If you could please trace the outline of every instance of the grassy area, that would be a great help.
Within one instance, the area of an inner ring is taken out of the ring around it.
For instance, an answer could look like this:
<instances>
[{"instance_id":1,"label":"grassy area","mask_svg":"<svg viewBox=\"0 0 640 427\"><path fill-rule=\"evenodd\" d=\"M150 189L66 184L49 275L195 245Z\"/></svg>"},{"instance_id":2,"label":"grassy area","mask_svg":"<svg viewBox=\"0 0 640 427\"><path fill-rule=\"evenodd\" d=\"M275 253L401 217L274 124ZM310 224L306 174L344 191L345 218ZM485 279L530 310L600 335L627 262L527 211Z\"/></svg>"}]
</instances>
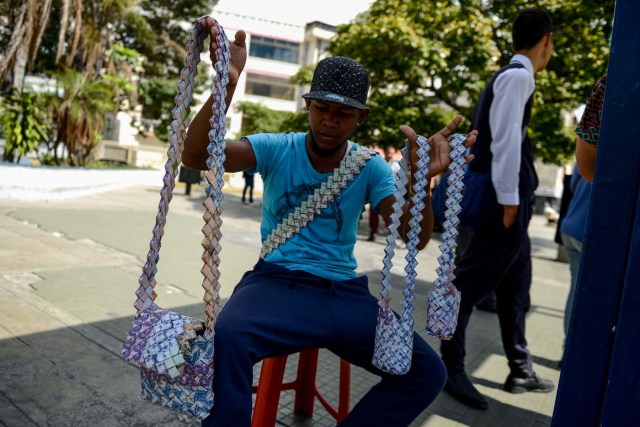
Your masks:
<instances>
[{"instance_id":1,"label":"grassy area","mask_svg":"<svg viewBox=\"0 0 640 427\"><path fill-rule=\"evenodd\" d=\"M153 169L151 166L141 167L124 164L119 162L101 160L85 165L84 168L93 169L127 169L144 170L148 170Z\"/></svg>"}]
</instances>

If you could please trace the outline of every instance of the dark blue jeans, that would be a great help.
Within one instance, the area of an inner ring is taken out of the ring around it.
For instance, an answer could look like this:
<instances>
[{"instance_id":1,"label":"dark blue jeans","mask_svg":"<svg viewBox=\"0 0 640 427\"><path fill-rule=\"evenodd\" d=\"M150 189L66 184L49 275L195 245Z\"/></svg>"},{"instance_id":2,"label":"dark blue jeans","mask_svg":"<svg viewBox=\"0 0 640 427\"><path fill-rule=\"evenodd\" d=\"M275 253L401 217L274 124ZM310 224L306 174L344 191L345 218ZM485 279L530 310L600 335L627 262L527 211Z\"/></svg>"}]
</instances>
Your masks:
<instances>
[{"instance_id":1,"label":"dark blue jeans","mask_svg":"<svg viewBox=\"0 0 640 427\"><path fill-rule=\"evenodd\" d=\"M357 403L341 427L407 426L432 402L442 389L446 380L446 372L439 356L416 333L411 369L406 375L398 376L386 374L371 365L378 308L377 301L369 291L366 276L344 281L333 281L300 271L292 271L268 262L259 261L253 270L247 273L236 287L233 294L220 313L215 326L214 406L209 417L203 421L202 426L223 427L247 427L251 424L253 365L265 358L291 354L306 348L326 348L338 356L381 377L380 381Z\"/></svg>"},{"instance_id":2,"label":"dark blue jeans","mask_svg":"<svg viewBox=\"0 0 640 427\"><path fill-rule=\"evenodd\" d=\"M569 262L570 272L570 289L565 307L564 324L565 338L567 337L569 328L575 293L580 264L580 260L582 247L582 242L569 235L562 233L561 238L566 250Z\"/></svg>"}]
</instances>

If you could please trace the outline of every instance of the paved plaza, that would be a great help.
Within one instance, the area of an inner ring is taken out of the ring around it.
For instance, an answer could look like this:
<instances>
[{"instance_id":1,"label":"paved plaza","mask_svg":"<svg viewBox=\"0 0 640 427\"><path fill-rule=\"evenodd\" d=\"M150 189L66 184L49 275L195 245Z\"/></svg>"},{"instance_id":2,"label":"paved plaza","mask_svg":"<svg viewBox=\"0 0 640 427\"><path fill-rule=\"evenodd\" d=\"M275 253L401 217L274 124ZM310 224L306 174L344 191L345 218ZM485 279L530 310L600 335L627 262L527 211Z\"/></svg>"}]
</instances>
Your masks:
<instances>
[{"instance_id":1,"label":"paved plaza","mask_svg":"<svg viewBox=\"0 0 640 427\"><path fill-rule=\"evenodd\" d=\"M66 200L41 202L33 201L0 200L0 425L13 427L34 426L195 426L199 424L185 417L141 400L137 368L124 362L119 349L134 316L133 301L142 262L146 255L159 196L156 187L134 186ZM467 368L477 387L489 400L489 410L479 411L465 407L444 393L413 423L413 427L486 426L540 427L550 425L556 393L509 394L501 390L509 369L501 346L497 315L476 310L467 332ZM558 246L552 241L556 229L543 216L534 216L530 230L533 247L532 307L527 320L527 336L538 374L557 383L559 375L558 364L562 351L564 306L569 286L569 265L557 261ZM178 187L172 202L159 263L158 304L193 316L203 317L200 268L203 189L196 187L190 196L184 196L184 187ZM221 257L222 300L227 299L242 274L256 262L259 251L260 196L253 205L243 205L236 190L226 193ZM365 212L356 249L359 273L370 276L371 292L378 295L384 239L368 242L367 218ZM427 295L435 278L438 234L419 256L415 319L418 330L424 328ZM292 416L293 392L282 392L278 426L330 426L336 423L318 404L313 419L302 419ZM329 400L337 402L338 361L332 354L321 350L317 383ZM352 406L378 379L370 374L353 366L351 394ZM394 307L398 309L401 298L401 266L394 268ZM291 356L287 376L294 375L295 358ZM438 349L438 340L428 337L428 342ZM398 264L405 251L399 249Z\"/></svg>"}]
</instances>

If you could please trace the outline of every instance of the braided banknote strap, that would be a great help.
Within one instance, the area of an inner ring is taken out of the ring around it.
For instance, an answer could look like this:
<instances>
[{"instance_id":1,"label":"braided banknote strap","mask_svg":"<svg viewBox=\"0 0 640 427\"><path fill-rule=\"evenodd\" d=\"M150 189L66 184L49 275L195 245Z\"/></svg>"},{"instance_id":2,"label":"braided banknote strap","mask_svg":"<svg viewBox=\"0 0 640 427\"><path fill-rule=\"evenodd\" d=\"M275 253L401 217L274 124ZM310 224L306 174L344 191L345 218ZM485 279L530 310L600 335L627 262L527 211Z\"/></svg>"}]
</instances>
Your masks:
<instances>
[{"instance_id":1,"label":"braided banknote strap","mask_svg":"<svg viewBox=\"0 0 640 427\"><path fill-rule=\"evenodd\" d=\"M376 152L356 145L341 161L338 167L334 169L333 173L320 187L315 189L312 195L293 210L271 232L263 244L259 258L263 259L279 246L283 244L302 228L317 215L321 214L329 204L334 202L335 198L356 176Z\"/></svg>"},{"instance_id":2,"label":"braided banknote strap","mask_svg":"<svg viewBox=\"0 0 640 427\"><path fill-rule=\"evenodd\" d=\"M418 147L417 154L418 158L416 163L417 169L413 174L415 181L412 187L412 192L410 214L407 250L403 293L404 297L402 301L403 311L398 320L389 305L391 286L390 282L392 262L395 253L396 239L400 238L398 229L403 211L402 207L405 202L406 187L411 177L406 173L410 162L410 150L409 143L402 151L403 158L400 162L400 168L396 173L396 188L389 232L386 239L387 244L384 251L382 275L382 287L375 341L374 354L372 360L373 365L386 372L399 375L407 373L410 367L413 348L413 336L414 332L413 307L417 260L419 236L421 229L420 223L423 218L422 211L425 206L424 199L427 195L428 179L429 144L426 138L418 136L417 141Z\"/></svg>"},{"instance_id":3,"label":"braided banknote strap","mask_svg":"<svg viewBox=\"0 0 640 427\"><path fill-rule=\"evenodd\" d=\"M205 237L203 244L205 251L203 258L205 265L202 272L205 277L204 283L207 320L207 330L211 331L217 310L219 284L217 280L219 260L220 219L224 168L223 169L226 127L225 122L225 101L229 62L229 43L221 26L217 25L219 30L217 60L214 66L217 72L214 78L213 103L213 115L210 121L211 129L209 136L211 142L208 147L210 156L207 162L209 169L205 176L209 184L206 187L207 197L204 202L205 209L203 233ZM193 98L194 83L204 40L209 34L204 23L205 18L199 18L191 31L185 59L185 67L181 70L180 80L177 86L178 92L174 100L176 105L172 110L171 134L169 138L168 159L165 165L165 172L159 205L149 251L139 281L140 286L136 292L137 299L134 305L139 312L153 305L157 295L154 290L157 283L155 278L164 228L179 166L188 124L189 105Z\"/></svg>"},{"instance_id":4,"label":"braided banknote strap","mask_svg":"<svg viewBox=\"0 0 640 427\"><path fill-rule=\"evenodd\" d=\"M450 154L451 162L449 166L450 175L447 180L445 221L443 225L444 231L441 236L442 242L439 247L441 254L438 258L439 266L436 271L438 276L434 283L434 288L429 294L428 301L426 334L450 340L456 328L461 295L453 285L455 266L455 249L457 245L457 229L459 222L458 216L461 210L460 203L462 199L464 168L466 161L464 156L466 149L464 143L466 139L465 135L455 134L450 137L451 150Z\"/></svg>"},{"instance_id":5,"label":"braided banknote strap","mask_svg":"<svg viewBox=\"0 0 640 427\"><path fill-rule=\"evenodd\" d=\"M221 250L220 241L222 235L221 230L222 220L221 215L223 210L222 205L223 197L225 149L226 121L226 102L229 64L230 60L229 41L220 26L217 38L218 49L216 53L217 59L214 65L216 72L214 79L212 114L210 121L211 128L208 135L210 142L207 148L209 155L207 162L208 169L204 176L207 182L205 187L206 197L203 203L205 210L203 217L205 223L202 229L204 237L202 242L203 252L202 258L204 265L201 271L204 277L202 285L205 291L205 311L207 315L205 322L206 331L212 332L219 309L219 295L220 285L219 280L220 274L219 267L220 261L219 254Z\"/></svg>"},{"instance_id":6,"label":"braided banknote strap","mask_svg":"<svg viewBox=\"0 0 640 427\"><path fill-rule=\"evenodd\" d=\"M137 311L132 327L122 348L124 359L139 366L141 375L142 396L152 403L202 419L207 417L213 404L213 325L217 311L218 296L220 220L222 194L224 151L226 86L228 82L229 57L229 44L222 28L216 23L219 33L215 79L213 116L210 122L211 126L209 150L207 197L204 202L205 212L203 269L207 320L204 325L198 320L161 308L155 304L156 294L154 290L160 248L169 205L175 186L175 180L186 135L187 119L199 62L205 39L209 36L209 28L204 17L197 20L191 32L185 59L172 112L171 133L160 202L149 250L134 305Z\"/></svg>"},{"instance_id":7,"label":"braided banknote strap","mask_svg":"<svg viewBox=\"0 0 640 427\"><path fill-rule=\"evenodd\" d=\"M188 44L188 52L178 85L178 93L175 98L175 106L172 111L173 119L170 126L172 132L169 138L169 146L167 152L167 160L164 166L165 172L163 179L163 186L160 192L161 196L150 243L150 248L139 281L140 286L136 292L137 299L134 304L137 311L141 311L152 306L157 295L154 290L156 283L155 276L157 272L157 264L159 260L159 252L170 202L172 198L176 177L180 163L187 126L186 119L189 113L189 105L192 99L193 83L200 58L199 54L202 50L203 41L207 34L197 23L195 28L191 31L191 38Z\"/></svg>"}]
</instances>

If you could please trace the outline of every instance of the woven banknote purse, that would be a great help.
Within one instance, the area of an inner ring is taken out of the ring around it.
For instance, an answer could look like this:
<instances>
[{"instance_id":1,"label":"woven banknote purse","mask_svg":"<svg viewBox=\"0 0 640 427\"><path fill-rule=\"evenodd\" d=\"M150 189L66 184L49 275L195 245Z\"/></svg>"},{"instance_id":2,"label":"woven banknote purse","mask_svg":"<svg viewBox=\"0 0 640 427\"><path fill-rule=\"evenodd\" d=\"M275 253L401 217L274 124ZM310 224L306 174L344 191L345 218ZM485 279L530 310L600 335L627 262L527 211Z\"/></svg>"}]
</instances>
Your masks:
<instances>
[{"instance_id":1,"label":"woven banknote purse","mask_svg":"<svg viewBox=\"0 0 640 427\"><path fill-rule=\"evenodd\" d=\"M429 143L423 136L417 136L417 170L412 174L416 182L411 186L412 191L407 249L402 306L404 311L397 317L390 307L391 273L395 252L396 242L400 237L398 230L405 200L406 190L410 177L408 173L410 147L408 143L402 151L403 156L400 162L400 168L396 173L396 188L389 232L387 236L382 272L382 288L378 315L372 364L383 371L398 375L406 374L411 366L414 328L413 307L417 261L419 234L421 230L422 211L425 207L424 200L427 195L428 181ZM440 258L441 264L438 271L439 277L429 298L427 333L449 339L456 327L460 298L460 293L455 290L450 280L446 281L440 276L452 277L453 259L453 252L451 248L455 248L456 223L453 210L450 214L452 220L444 225L449 233L445 248L441 245L440 250L448 249ZM456 134L451 137L451 150L452 167L456 171L464 165L464 136ZM458 214L462 188L460 174L456 173L451 180L448 201L454 211L456 202ZM450 262L444 263L444 258Z\"/></svg>"},{"instance_id":2,"label":"woven banknote purse","mask_svg":"<svg viewBox=\"0 0 640 427\"><path fill-rule=\"evenodd\" d=\"M418 251L416 247L419 239L420 227L426 194L427 171L429 145L427 140L420 135L417 140L418 148L417 170L413 174L416 180L412 188L410 229L408 236L406 262L404 284L403 312L398 318L390 307L391 275L392 262L395 252L396 240L401 237L398 230L405 200L406 190L410 177L408 173L410 147L408 141L403 151L399 169L396 173L396 188L389 232L386 239L385 254L383 260L381 298L379 302L379 307L372 364L378 368L386 372L399 375L407 373L410 368L413 349L413 336L414 332L413 307L412 303L414 299L416 257Z\"/></svg>"},{"instance_id":3,"label":"woven banknote purse","mask_svg":"<svg viewBox=\"0 0 640 427\"><path fill-rule=\"evenodd\" d=\"M462 209L460 204L463 197L464 183L463 185L464 168L466 161L464 157L466 150L464 143L466 139L463 135L455 134L450 137L450 156L449 173L447 179L445 220L443 224L444 231L441 235L442 242L439 246L441 254L438 258L439 266L436 271L438 276L434 283L434 287L430 292L428 298L426 333L444 339L451 339L457 326L457 321L461 297L460 293L453 284L455 267L455 249L457 245L457 228L460 222L458 216Z\"/></svg>"},{"instance_id":4,"label":"woven banknote purse","mask_svg":"<svg viewBox=\"0 0 640 427\"><path fill-rule=\"evenodd\" d=\"M211 124L207 178L203 234L203 282L206 318L204 322L159 307L155 302L156 275L162 238L186 134L186 123L199 61L204 41L210 34L203 18L199 18L191 32L191 38L187 46L188 52L178 85L178 92L172 112L171 133L161 195L149 250L136 293L137 299L134 304L137 311L133 324L122 347L124 359L140 367L142 393L143 397L155 404L202 419L206 418L213 405L213 378L214 336L213 327L218 312L219 288L218 278L220 227L222 223L220 218L222 197L225 124L225 102L229 63L229 44L223 29L219 26L217 60L215 64L213 117L209 120Z\"/></svg>"}]
</instances>

